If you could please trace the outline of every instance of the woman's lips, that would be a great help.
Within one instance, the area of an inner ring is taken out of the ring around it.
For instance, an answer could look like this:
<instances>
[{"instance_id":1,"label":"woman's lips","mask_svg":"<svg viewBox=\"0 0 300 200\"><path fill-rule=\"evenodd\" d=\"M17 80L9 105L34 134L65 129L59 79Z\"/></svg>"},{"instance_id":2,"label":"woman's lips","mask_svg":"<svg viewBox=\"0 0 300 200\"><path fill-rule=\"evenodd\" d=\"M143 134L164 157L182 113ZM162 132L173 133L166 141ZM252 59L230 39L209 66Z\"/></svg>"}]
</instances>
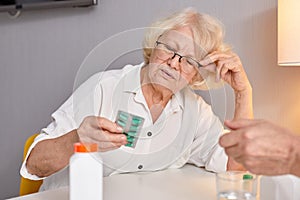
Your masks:
<instances>
[{"instance_id":1,"label":"woman's lips","mask_svg":"<svg viewBox=\"0 0 300 200\"><path fill-rule=\"evenodd\" d=\"M161 70L163 73L164 74L168 77L174 79L176 78L169 72L167 70L161 69Z\"/></svg>"}]
</instances>

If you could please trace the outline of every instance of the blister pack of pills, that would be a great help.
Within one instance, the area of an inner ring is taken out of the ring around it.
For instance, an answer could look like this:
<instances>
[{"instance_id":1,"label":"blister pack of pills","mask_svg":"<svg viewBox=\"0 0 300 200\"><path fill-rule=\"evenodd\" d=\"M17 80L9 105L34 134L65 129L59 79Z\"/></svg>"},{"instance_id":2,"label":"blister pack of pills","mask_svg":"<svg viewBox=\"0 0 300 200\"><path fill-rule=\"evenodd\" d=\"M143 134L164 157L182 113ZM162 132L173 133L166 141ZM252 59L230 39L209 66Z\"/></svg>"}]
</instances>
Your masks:
<instances>
[{"instance_id":1,"label":"blister pack of pills","mask_svg":"<svg viewBox=\"0 0 300 200\"><path fill-rule=\"evenodd\" d=\"M138 139L138 137L139 135L144 122L144 118L141 117L136 115L133 115L129 113L122 111L118 111L116 122L119 126L123 128L124 131L123 132L127 137L127 143L125 146L131 147L134 148Z\"/></svg>"}]
</instances>

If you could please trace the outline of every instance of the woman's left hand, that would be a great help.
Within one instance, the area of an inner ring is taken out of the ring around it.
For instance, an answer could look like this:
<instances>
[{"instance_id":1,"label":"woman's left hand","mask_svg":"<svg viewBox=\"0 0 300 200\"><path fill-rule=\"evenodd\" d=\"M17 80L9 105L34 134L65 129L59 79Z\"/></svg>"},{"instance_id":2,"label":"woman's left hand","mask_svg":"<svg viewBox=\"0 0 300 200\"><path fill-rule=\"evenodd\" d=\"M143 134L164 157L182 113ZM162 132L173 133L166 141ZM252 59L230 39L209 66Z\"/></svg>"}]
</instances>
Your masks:
<instances>
[{"instance_id":1,"label":"woman's left hand","mask_svg":"<svg viewBox=\"0 0 300 200\"><path fill-rule=\"evenodd\" d=\"M233 88L235 92L242 92L250 88L251 88L249 81L246 74L244 70L240 59L238 55L232 52L222 52L214 51L206 56L201 62L200 60L200 64L204 66L204 70L206 68L210 68L211 71L211 69L212 63L215 67L216 76L217 82L220 78L222 79L226 82Z\"/></svg>"}]
</instances>

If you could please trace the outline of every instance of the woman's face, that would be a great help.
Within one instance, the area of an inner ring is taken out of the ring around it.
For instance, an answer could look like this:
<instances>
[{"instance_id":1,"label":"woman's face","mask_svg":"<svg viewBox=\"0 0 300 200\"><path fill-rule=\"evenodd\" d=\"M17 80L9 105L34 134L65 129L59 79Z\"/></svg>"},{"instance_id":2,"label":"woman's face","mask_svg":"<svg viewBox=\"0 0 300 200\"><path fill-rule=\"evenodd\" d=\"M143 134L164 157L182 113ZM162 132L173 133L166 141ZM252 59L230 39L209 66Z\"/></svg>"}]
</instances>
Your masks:
<instances>
[{"instance_id":1,"label":"woman's face","mask_svg":"<svg viewBox=\"0 0 300 200\"><path fill-rule=\"evenodd\" d=\"M193 36L189 27L183 27L178 29L168 31L158 38L158 42L151 55L149 61L149 76L151 83L157 84L171 90L171 92L175 93L183 88L189 84L197 73L197 69L190 64L194 61L192 60L196 61L195 56L195 46L193 40Z\"/></svg>"}]
</instances>

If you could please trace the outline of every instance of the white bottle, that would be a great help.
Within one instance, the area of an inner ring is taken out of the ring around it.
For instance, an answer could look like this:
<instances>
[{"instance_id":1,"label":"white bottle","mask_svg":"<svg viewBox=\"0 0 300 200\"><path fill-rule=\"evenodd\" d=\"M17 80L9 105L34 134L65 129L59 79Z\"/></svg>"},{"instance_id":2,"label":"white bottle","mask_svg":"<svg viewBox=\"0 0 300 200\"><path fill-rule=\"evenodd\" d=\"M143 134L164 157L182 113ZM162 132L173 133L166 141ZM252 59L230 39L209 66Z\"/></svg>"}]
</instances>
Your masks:
<instances>
[{"instance_id":1,"label":"white bottle","mask_svg":"<svg viewBox=\"0 0 300 200\"><path fill-rule=\"evenodd\" d=\"M103 168L102 161L97 154L98 149L97 144L90 144L74 143L74 153L70 159L70 169L69 173L70 183L70 200L103 200Z\"/></svg>"}]
</instances>

